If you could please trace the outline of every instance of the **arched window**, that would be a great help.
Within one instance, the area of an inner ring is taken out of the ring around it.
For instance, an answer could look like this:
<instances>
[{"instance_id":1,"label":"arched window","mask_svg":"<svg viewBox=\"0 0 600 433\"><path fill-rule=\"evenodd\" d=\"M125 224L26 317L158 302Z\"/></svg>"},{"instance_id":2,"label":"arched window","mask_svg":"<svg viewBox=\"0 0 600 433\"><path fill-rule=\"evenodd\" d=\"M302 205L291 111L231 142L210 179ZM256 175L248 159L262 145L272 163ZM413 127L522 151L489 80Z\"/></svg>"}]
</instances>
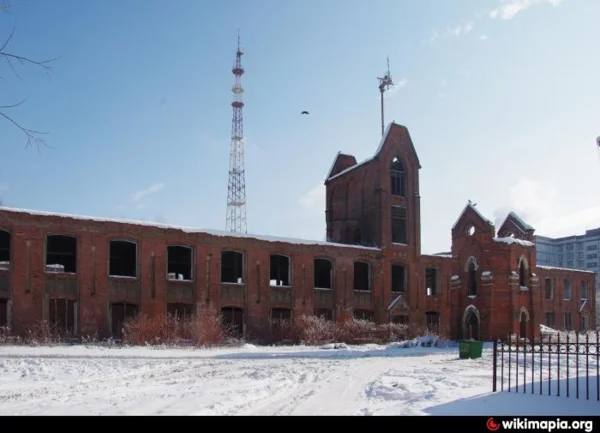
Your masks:
<instances>
[{"instance_id":1,"label":"arched window","mask_svg":"<svg viewBox=\"0 0 600 433\"><path fill-rule=\"evenodd\" d=\"M391 195L406 197L406 175L404 166L398 158L394 158L391 165L390 169L391 185Z\"/></svg>"},{"instance_id":2,"label":"arched window","mask_svg":"<svg viewBox=\"0 0 600 433\"><path fill-rule=\"evenodd\" d=\"M476 296L477 294L477 279L476 266L475 261L471 260L468 265L468 292L469 296Z\"/></svg>"},{"instance_id":3,"label":"arched window","mask_svg":"<svg viewBox=\"0 0 600 433\"><path fill-rule=\"evenodd\" d=\"M519 261L519 286L522 287L526 288L527 286L527 265L526 261L524 257L521 257Z\"/></svg>"}]
</instances>

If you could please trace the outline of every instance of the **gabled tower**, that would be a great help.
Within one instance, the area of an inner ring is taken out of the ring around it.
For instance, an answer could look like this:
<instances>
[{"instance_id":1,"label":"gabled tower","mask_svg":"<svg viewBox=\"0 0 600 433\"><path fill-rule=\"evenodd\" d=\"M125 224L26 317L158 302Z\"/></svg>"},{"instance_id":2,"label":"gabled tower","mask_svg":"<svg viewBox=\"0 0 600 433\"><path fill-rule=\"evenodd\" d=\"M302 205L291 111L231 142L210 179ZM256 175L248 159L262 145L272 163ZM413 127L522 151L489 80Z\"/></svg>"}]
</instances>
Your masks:
<instances>
[{"instance_id":1,"label":"gabled tower","mask_svg":"<svg viewBox=\"0 0 600 433\"><path fill-rule=\"evenodd\" d=\"M233 111L230 151L230 157L228 191L226 225L227 231L247 233L246 212L245 181L244 154L243 111L244 104L243 99L244 90L242 86L241 78L245 71L242 67L241 62L241 57L244 53L240 45L240 38L238 32L238 44L235 63L233 67L232 71L235 76L235 83L232 89L234 95L234 99L232 103Z\"/></svg>"}]
</instances>

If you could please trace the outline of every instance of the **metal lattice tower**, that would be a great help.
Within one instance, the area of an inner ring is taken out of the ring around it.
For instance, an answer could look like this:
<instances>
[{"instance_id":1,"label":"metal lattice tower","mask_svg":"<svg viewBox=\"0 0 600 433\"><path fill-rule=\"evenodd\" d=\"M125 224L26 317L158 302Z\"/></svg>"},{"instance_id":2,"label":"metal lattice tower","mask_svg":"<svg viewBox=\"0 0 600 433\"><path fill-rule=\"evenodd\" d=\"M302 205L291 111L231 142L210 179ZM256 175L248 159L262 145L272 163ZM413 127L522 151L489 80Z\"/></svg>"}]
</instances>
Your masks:
<instances>
[{"instance_id":1,"label":"metal lattice tower","mask_svg":"<svg viewBox=\"0 0 600 433\"><path fill-rule=\"evenodd\" d=\"M235 83L232 89L234 95L234 99L232 103L233 111L231 135L228 190L226 224L226 230L233 232L247 233L246 211L244 153L243 112L243 95L244 91L241 78L244 73L241 63L241 58L244 53L240 45L240 37L238 31L238 44L235 62L232 71L235 77Z\"/></svg>"},{"instance_id":2,"label":"metal lattice tower","mask_svg":"<svg viewBox=\"0 0 600 433\"><path fill-rule=\"evenodd\" d=\"M390 87L394 85L391 75L389 65L389 56L387 59L387 71L383 78L377 77L380 83L379 88L381 96L381 129L382 137L385 131L384 122L384 94Z\"/></svg>"}]
</instances>

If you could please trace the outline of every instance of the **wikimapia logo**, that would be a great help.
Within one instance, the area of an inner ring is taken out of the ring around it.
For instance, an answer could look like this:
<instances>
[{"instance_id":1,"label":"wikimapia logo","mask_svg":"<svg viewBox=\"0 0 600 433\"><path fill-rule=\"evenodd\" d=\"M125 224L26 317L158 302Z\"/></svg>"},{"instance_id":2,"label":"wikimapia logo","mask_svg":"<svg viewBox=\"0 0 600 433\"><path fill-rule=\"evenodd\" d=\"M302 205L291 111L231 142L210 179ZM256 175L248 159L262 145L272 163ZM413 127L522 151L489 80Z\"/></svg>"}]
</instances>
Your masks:
<instances>
[{"instance_id":1,"label":"wikimapia logo","mask_svg":"<svg viewBox=\"0 0 600 433\"><path fill-rule=\"evenodd\" d=\"M492 432L497 432L502 427L503 430L543 430L551 433L554 430L581 430L587 433L591 433L594 428L594 422L591 420L576 420L570 421L557 418L553 420L529 420L526 418L513 418L512 420L502 421L498 424L493 417L487 418L486 425L487 429Z\"/></svg>"}]
</instances>

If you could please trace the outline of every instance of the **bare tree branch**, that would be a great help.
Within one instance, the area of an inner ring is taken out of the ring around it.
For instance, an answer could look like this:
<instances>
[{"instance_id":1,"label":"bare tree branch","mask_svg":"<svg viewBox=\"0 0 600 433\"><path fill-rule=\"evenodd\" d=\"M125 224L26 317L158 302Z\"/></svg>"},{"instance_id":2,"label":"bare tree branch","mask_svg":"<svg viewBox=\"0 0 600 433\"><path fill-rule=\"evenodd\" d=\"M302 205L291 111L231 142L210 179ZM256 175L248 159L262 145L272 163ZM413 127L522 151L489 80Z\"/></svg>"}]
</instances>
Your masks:
<instances>
[{"instance_id":1,"label":"bare tree branch","mask_svg":"<svg viewBox=\"0 0 600 433\"><path fill-rule=\"evenodd\" d=\"M5 60L8 66L17 78L22 79L15 68L16 64L23 66L33 66L43 69L48 76L53 72L50 63L59 58L41 61L34 60L24 56L7 52L6 50L16 31L15 26L6 40L0 47L0 59ZM35 144L39 152L41 144L51 148L40 135L48 134L43 132L37 131L23 126L6 113L3 109L8 109L17 107L23 104L26 99L14 105L0 106L0 117L19 129L26 136L26 148ZM0 0L0 12L9 12L9 0Z\"/></svg>"}]
</instances>

